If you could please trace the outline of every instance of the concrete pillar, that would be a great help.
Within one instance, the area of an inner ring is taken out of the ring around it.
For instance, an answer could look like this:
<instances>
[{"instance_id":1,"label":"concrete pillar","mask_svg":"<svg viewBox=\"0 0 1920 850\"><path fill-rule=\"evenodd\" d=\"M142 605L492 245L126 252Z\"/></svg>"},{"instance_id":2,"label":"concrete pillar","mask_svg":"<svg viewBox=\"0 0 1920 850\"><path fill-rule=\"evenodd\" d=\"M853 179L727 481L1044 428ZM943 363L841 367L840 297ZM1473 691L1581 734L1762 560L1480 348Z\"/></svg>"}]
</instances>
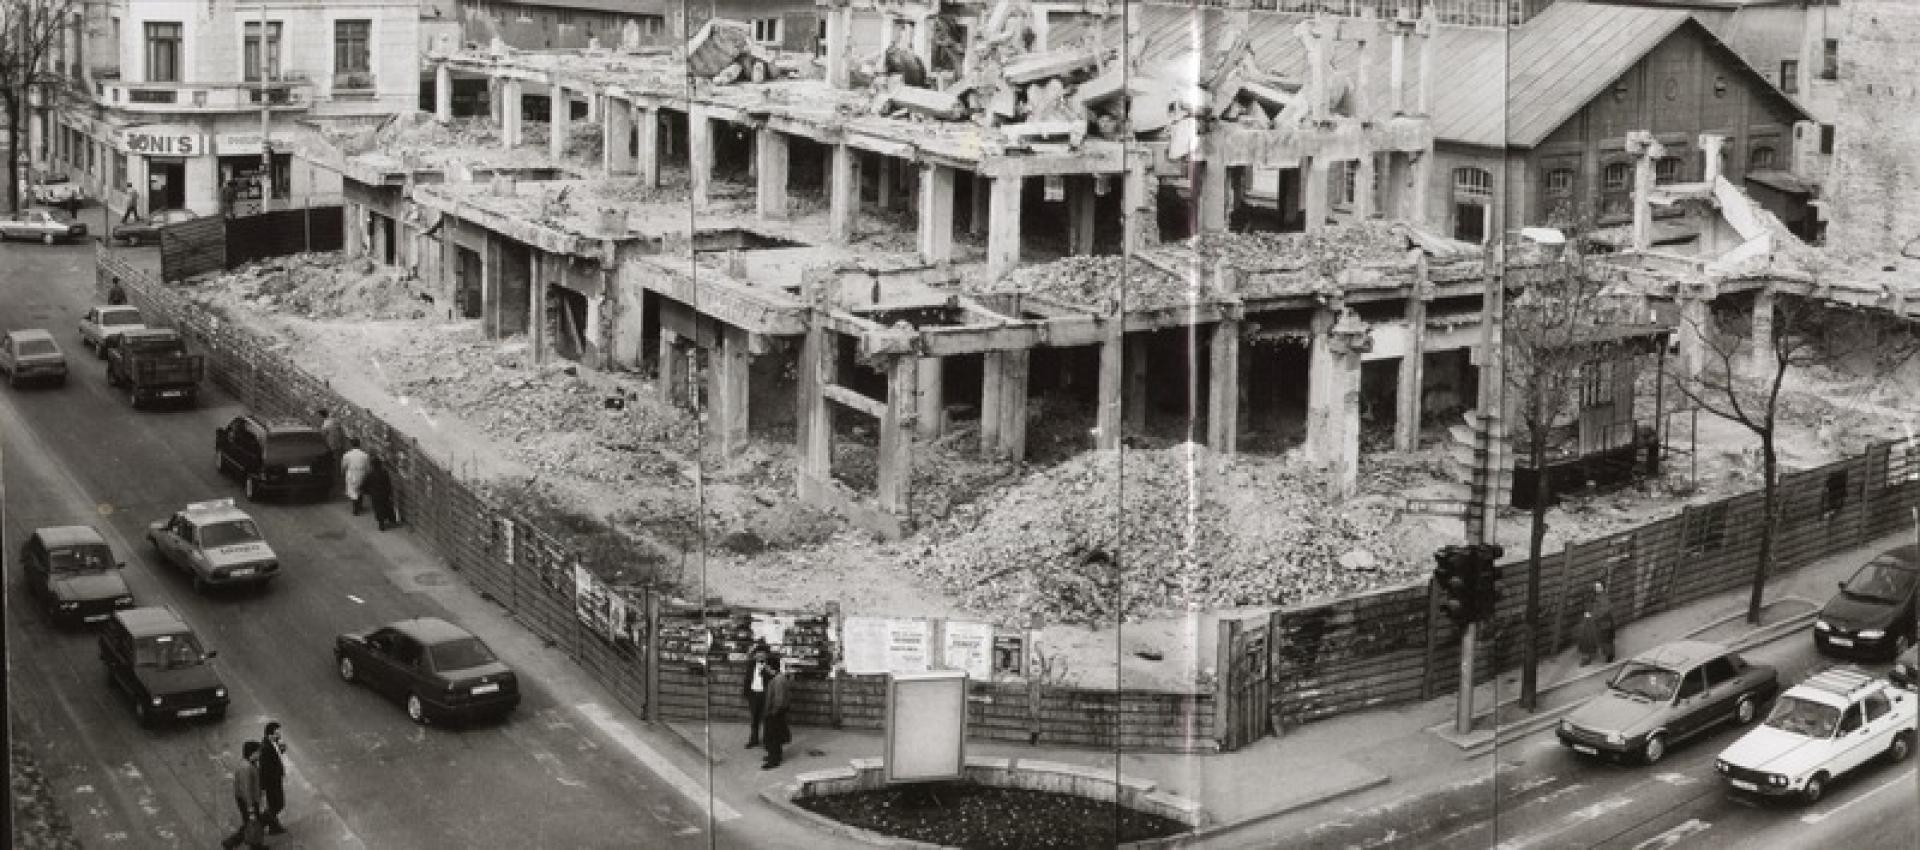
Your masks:
<instances>
[{"instance_id":1,"label":"concrete pillar","mask_svg":"<svg viewBox=\"0 0 1920 850\"><path fill-rule=\"evenodd\" d=\"M1205 232L1223 232L1227 229L1230 217L1230 179L1224 159L1217 157L1204 162L1198 195L1200 208L1200 231Z\"/></svg>"},{"instance_id":2,"label":"concrete pillar","mask_svg":"<svg viewBox=\"0 0 1920 850\"><path fill-rule=\"evenodd\" d=\"M1373 153L1369 152L1362 155L1357 161L1357 172L1355 176L1352 210L1355 217L1363 221L1372 217L1375 212L1375 201L1374 190L1376 170L1376 159Z\"/></svg>"},{"instance_id":3,"label":"concrete pillar","mask_svg":"<svg viewBox=\"0 0 1920 850\"><path fill-rule=\"evenodd\" d=\"M635 107L632 116L637 132L637 169L643 184L650 188L659 186L662 150L661 119L657 109Z\"/></svg>"},{"instance_id":4,"label":"concrete pillar","mask_svg":"<svg viewBox=\"0 0 1920 850\"><path fill-rule=\"evenodd\" d=\"M619 368L638 371L644 363L645 291L637 285L616 286L609 290L617 293L615 302L612 347L612 359Z\"/></svg>"},{"instance_id":5,"label":"concrete pillar","mask_svg":"<svg viewBox=\"0 0 1920 850\"><path fill-rule=\"evenodd\" d=\"M659 339L659 365L660 371L658 386L664 401L671 405L684 407L688 402L689 359L686 346L681 342L678 334L671 330L661 329Z\"/></svg>"},{"instance_id":6,"label":"concrete pillar","mask_svg":"<svg viewBox=\"0 0 1920 850\"><path fill-rule=\"evenodd\" d=\"M1241 322L1236 319L1222 319L1211 333L1208 393L1208 420L1207 445L1217 454L1232 455L1237 447L1240 387L1241 383L1239 355Z\"/></svg>"},{"instance_id":7,"label":"concrete pillar","mask_svg":"<svg viewBox=\"0 0 1920 850\"><path fill-rule=\"evenodd\" d=\"M1000 456L1017 462L1023 460L1026 445L1028 388L1030 350L1016 350L987 353L986 379L983 383L982 425L983 451L991 455ZM992 424L991 431L988 426L990 416Z\"/></svg>"},{"instance_id":8,"label":"concrete pillar","mask_svg":"<svg viewBox=\"0 0 1920 850\"><path fill-rule=\"evenodd\" d=\"M931 73L934 66L931 17L919 16L913 20L913 28L911 46L912 51L920 60L925 68Z\"/></svg>"},{"instance_id":9,"label":"concrete pillar","mask_svg":"<svg viewBox=\"0 0 1920 850\"><path fill-rule=\"evenodd\" d=\"M953 260L955 191L956 173L952 168L934 164L924 164L921 169L922 177L919 194L918 236L920 254L923 261L930 263L947 262Z\"/></svg>"},{"instance_id":10,"label":"concrete pillar","mask_svg":"<svg viewBox=\"0 0 1920 850\"><path fill-rule=\"evenodd\" d=\"M504 80L498 77L489 76L488 81L488 96L489 118L495 127L503 127L506 118L503 108L505 97L505 91Z\"/></svg>"},{"instance_id":11,"label":"concrete pillar","mask_svg":"<svg viewBox=\"0 0 1920 850\"><path fill-rule=\"evenodd\" d=\"M851 37L852 25L852 7L848 4L828 6L826 14L826 36L827 78L831 87L841 89L850 88L850 71L852 63Z\"/></svg>"},{"instance_id":12,"label":"concrete pillar","mask_svg":"<svg viewBox=\"0 0 1920 850\"><path fill-rule=\"evenodd\" d=\"M1153 179L1147 166L1137 165L1122 176L1124 244L1123 251L1131 253L1156 242L1158 232L1157 201L1153 194Z\"/></svg>"},{"instance_id":13,"label":"concrete pillar","mask_svg":"<svg viewBox=\"0 0 1920 850\"><path fill-rule=\"evenodd\" d=\"M1124 428L1123 424L1122 389L1124 382L1124 359L1125 343L1122 323L1116 315L1107 319L1106 336L1100 347L1096 418L1095 449L1116 449L1120 446Z\"/></svg>"},{"instance_id":14,"label":"concrete pillar","mask_svg":"<svg viewBox=\"0 0 1920 850\"><path fill-rule=\"evenodd\" d=\"M1698 141L1704 156L1704 171L1703 180L1710 188L1723 173L1723 150L1726 139L1724 135L1708 133L1699 136Z\"/></svg>"},{"instance_id":15,"label":"concrete pillar","mask_svg":"<svg viewBox=\"0 0 1920 850\"><path fill-rule=\"evenodd\" d=\"M717 346L709 351L708 383L709 411L708 432L715 448L725 457L735 456L746 448L749 430L749 408L750 367L748 332L731 326L724 326Z\"/></svg>"},{"instance_id":16,"label":"concrete pillar","mask_svg":"<svg viewBox=\"0 0 1920 850\"><path fill-rule=\"evenodd\" d=\"M1329 209L1330 193L1329 173L1332 161L1324 157L1301 157L1301 165L1304 177L1302 193L1302 205L1305 216L1305 232L1314 233L1325 230Z\"/></svg>"},{"instance_id":17,"label":"concrete pillar","mask_svg":"<svg viewBox=\"0 0 1920 850\"><path fill-rule=\"evenodd\" d=\"M501 119L501 136L503 147L511 149L520 145L522 129L523 93L521 80L509 78L504 80L502 88Z\"/></svg>"},{"instance_id":18,"label":"concrete pillar","mask_svg":"<svg viewBox=\"0 0 1920 850\"><path fill-rule=\"evenodd\" d=\"M1002 409L1006 400L1002 388L1005 365L1000 352L990 351L982 355L983 370L979 426L980 450L983 455L991 457L997 454L1001 441L1001 429L1006 417Z\"/></svg>"},{"instance_id":19,"label":"concrete pillar","mask_svg":"<svg viewBox=\"0 0 1920 850\"><path fill-rule=\"evenodd\" d=\"M698 107L691 107L689 111L689 148L690 190L694 209L706 209L710 204L710 184L714 162L713 128L705 110Z\"/></svg>"},{"instance_id":20,"label":"concrete pillar","mask_svg":"<svg viewBox=\"0 0 1920 850\"><path fill-rule=\"evenodd\" d=\"M1419 262L1421 283L1409 298L1406 307L1406 319L1408 326L1408 344L1399 365L1396 392L1396 413L1395 450L1401 452L1417 451L1423 412L1423 400L1426 302L1424 292L1425 266L1424 257Z\"/></svg>"},{"instance_id":21,"label":"concrete pillar","mask_svg":"<svg viewBox=\"0 0 1920 850\"><path fill-rule=\"evenodd\" d=\"M548 255L536 250L530 253L528 292L528 329L529 345L535 365L546 362L549 345L547 301L549 281Z\"/></svg>"},{"instance_id":22,"label":"concrete pillar","mask_svg":"<svg viewBox=\"0 0 1920 850\"><path fill-rule=\"evenodd\" d=\"M912 432L917 404L916 381L919 371L919 358L908 356L894 356L887 364L888 389L885 409L880 424L876 500L881 510L904 520L910 516L912 456Z\"/></svg>"},{"instance_id":23,"label":"concrete pillar","mask_svg":"<svg viewBox=\"0 0 1920 850\"><path fill-rule=\"evenodd\" d=\"M635 159L631 144L634 127L633 122L634 111L630 102L609 98L604 111L603 132L603 161L605 169L611 174L632 174L635 170Z\"/></svg>"},{"instance_id":24,"label":"concrete pillar","mask_svg":"<svg viewBox=\"0 0 1920 850\"><path fill-rule=\"evenodd\" d=\"M944 433L945 417L944 376L944 359L936 357L917 358L917 371L916 381L917 395L915 435L923 440L936 440Z\"/></svg>"},{"instance_id":25,"label":"concrete pillar","mask_svg":"<svg viewBox=\"0 0 1920 850\"><path fill-rule=\"evenodd\" d=\"M761 128L757 134L756 156L757 162L757 208L761 219L782 220L786 218L788 209L789 141L785 134L771 128Z\"/></svg>"},{"instance_id":26,"label":"concrete pillar","mask_svg":"<svg viewBox=\"0 0 1920 850\"><path fill-rule=\"evenodd\" d=\"M1336 320L1334 310L1322 308L1313 315L1309 370L1309 398L1306 445L1308 460L1329 470L1333 477L1335 491L1345 495L1351 494L1357 481L1359 434L1360 355L1346 350L1335 343L1330 334Z\"/></svg>"},{"instance_id":27,"label":"concrete pillar","mask_svg":"<svg viewBox=\"0 0 1920 850\"><path fill-rule=\"evenodd\" d=\"M1709 348L1706 335L1712 331L1711 304L1709 298L1683 297L1679 298L1680 320L1677 330L1678 350L1676 366L1682 379L1691 379L1697 377L1703 369L1709 356Z\"/></svg>"},{"instance_id":28,"label":"concrete pillar","mask_svg":"<svg viewBox=\"0 0 1920 850\"><path fill-rule=\"evenodd\" d=\"M1125 338L1125 384L1123 392L1124 420L1127 427L1137 429L1145 429L1147 416L1148 387L1149 335L1140 333Z\"/></svg>"},{"instance_id":29,"label":"concrete pillar","mask_svg":"<svg viewBox=\"0 0 1920 850\"><path fill-rule=\"evenodd\" d=\"M1407 33L1405 28L1393 24L1392 29L1390 55L1390 74L1389 105L1391 114L1398 115L1404 113L1404 91L1406 43Z\"/></svg>"},{"instance_id":30,"label":"concrete pillar","mask_svg":"<svg viewBox=\"0 0 1920 850\"><path fill-rule=\"evenodd\" d=\"M831 476L832 411L823 391L824 386L835 381L837 368L832 337L815 315L808 324L809 329L803 339L798 366L798 419L796 431L798 453L797 486L802 500L813 498L816 488L824 486Z\"/></svg>"},{"instance_id":31,"label":"concrete pillar","mask_svg":"<svg viewBox=\"0 0 1920 850\"><path fill-rule=\"evenodd\" d=\"M451 67L445 62L435 63L435 119L441 123L451 122L452 117L453 85Z\"/></svg>"},{"instance_id":32,"label":"concrete pillar","mask_svg":"<svg viewBox=\"0 0 1920 850\"><path fill-rule=\"evenodd\" d=\"M549 119L550 123L549 156L557 160L564 156L570 128L570 102L568 93L562 85L554 84L549 89Z\"/></svg>"},{"instance_id":33,"label":"concrete pillar","mask_svg":"<svg viewBox=\"0 0 1920 850\"><path fill-rule=\"evenodd\" d=\"M601 107L604 96L591 90L585 91L587 109L585 118L589 123L599 122L601 118Z\"/></svg>"},{"instance_id":34,"label":"concrete pillar","mask_svg":"<svg viewBox=\"0 0 1920 850\"><path fill-rule=\"evenodd\" d=\"M1408 159L1409 178L1407 185L1407 207L1409 211L1408 221L1425 222L1431 218L1429 200L1433 178L1433 158L1430 151L1423 151L1412 154Z\"/></svg>"},{"instance_id":35,"label":"concrete pillar","mask_svg":"<svg viewBox=\"0 0 1920 850\"><path fill-rule=\"evenodd\" d=\"M1095 251L1096 196L1092 179L1071 180L1067 187L1067 199L1069 206L1070 253L1077 255L1092 255Z\"/></svg>"},{"instance_id":36,"label":"concrete pillar","mask_svg":"<svg viewBox=\"0 0 1920 850\"><path fill-rule=\"evenodd\" d=\"M835 145L830 156L828 185L829 199L829 239L836 244L850 244L857 231L857 217L860 204L860 155L855 149L843 143Z\"/></svg>"},{"instance_id":37,"label":"concrete pillar","mask_svg":"<svg viewBox=\"0 0 1920 850\"><path fill-rule=\"evenodd\" d=\"M877 185L876 206L881 210L889 210L894 206L896 191L897 166L895 161L888 157L878 155L879 171L877 177Z\"/></svg>"},{"instance_id":38,"label":"concrete pillar","mask_svg":"<svg viewBox=\"0 0 1920 850\"><path fill-rule=\"evenodd\" d=\"M1746 359L1748 376L1760 380L1771 380L1778 367L1774 328L1775 294L1771 286L1755 291L1755 295L1748 355Z\"/></svg>"},{"instance_id":39,"label":"concrete pillar","mask_svg":"<svg viewBox=\"0 0 1920 850\"><path fill-rule=\"evenodd\" d=\"M990 280L998 280L1018 267L1021 254L1021 202L1023 179L1016 176L994 177L990 201L989 231L987 253L987 275Z\"/></svg>"}]
</instances>

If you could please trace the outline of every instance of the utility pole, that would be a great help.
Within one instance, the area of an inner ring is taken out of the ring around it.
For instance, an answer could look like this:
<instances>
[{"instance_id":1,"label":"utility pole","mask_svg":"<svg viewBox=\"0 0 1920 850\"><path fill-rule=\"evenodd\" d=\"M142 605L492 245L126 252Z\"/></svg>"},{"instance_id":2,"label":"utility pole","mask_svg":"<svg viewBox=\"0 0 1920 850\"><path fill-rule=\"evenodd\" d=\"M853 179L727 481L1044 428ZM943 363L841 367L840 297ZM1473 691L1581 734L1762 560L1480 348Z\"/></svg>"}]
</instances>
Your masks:
<instances>
[{"instance_id":1,"label":"utility pole","mask_svg":"<svg viewBox=\"0 0 1920 850\"><path fill-rule=\"evenodd\" d=\"M270 63L269 42L269 31L266 0L260 0L258 15L258 66L261 131L261 166L259 182L260 198L260 212L266 212L272 195L273 185L273 154L270 140L272 111L268 80Z\"/></svg>"},{"instance_id":2,"label":"utility pole","mask_svg":"<svg viewBox=\"0 0 1920 850\"><path fill-rule=\"evenodd\" d=\"M1501 364L1504 289L1503 270L1502 232L1489 228L1483 254L1483 294L1481 340L1481 365L1478 392L1479 421L1476 430L1475 468L1472 477L1466 527L1469 544L1490 545L1495 543L1498 478L1497 451L1504 439L1504 428L1495 434L1501 420L1504 376ZM1466 624L1461 630L1460 661L1455 726L1456 735L1470 733L1473 720L1474 654L1479 628L1478 620Z\"/></svg>"}]
</instances>

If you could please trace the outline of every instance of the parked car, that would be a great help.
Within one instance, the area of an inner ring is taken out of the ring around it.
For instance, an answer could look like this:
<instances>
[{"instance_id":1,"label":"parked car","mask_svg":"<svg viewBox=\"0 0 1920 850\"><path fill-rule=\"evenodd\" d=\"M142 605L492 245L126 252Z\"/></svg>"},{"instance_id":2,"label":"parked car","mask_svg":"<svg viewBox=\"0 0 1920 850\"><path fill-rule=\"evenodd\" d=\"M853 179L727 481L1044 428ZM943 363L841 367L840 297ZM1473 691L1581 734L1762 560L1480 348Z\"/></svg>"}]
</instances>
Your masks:
<instances>
[{"instance_id":1,"label":"parked car","mask_svg":"<svg viewBox=\"0 0 1920 850\"><path fill-rule=\"evenodd\" d=\"M336 669L343 681L363 684L391 698L403 700L408 717L417 722L507 715L520 701L516 675L495 657L485 643L459 626L437 618L415 618L362 632L338 635L334 649Z\"/></svg>"},{"instance_id":2,"label":"parked car","mask_svg":"<svg viewBox=\"0 0 1920 850\"><path fill-rule=\"evenodd\" d=\"M119 570L124 567L97 530L87 525L41 527L32 532L22 546L19 561L25 574L29 592L56 623L93 623L105 621L114 611L132 607L134 599Z\"/></svg>"},{"instance_id":3,"label":"parked car","mask_svg":"<svg viewBox=\"0 0 1920 850\"><path fill-rule=\"evenodd\" d=\"M1772 797L1797 796L1809 803L1819 800L1831 782L1883 755L1890 761L1903 761L1911 752L1919 698L1859 670L1848 667L1822 671L1786 691L1776 703L1768 718L1721 753L1714 766L1734 790Z\"/></svg>"},{"instance_id":4,"label":"parked car","mask_svg":"<svg viewBox=\"0 0 1920 850\"><path fill-rule=\"evenodd\" d=\"M295 494L324 495L330 488L333 480L332 459L324 437L318 428L295 420L271 420L252 415L233 418L228 425L217 430L215 445L218 469L222 474L241 477L248 499L256 499L271 494Z\"/></svg>"},{"instance_id":5,"label":"parked car","mask_svg":"<svg viewBox=\"0 0 1920 850\"><path fill-rule=\"evenodd\" d=\"M1581 754L1595 757L1636 758L1649 764L1662 760L1670 745L1709 731L1723 723L1742 725L1751 722L1779 689L1777 671L1771 666L1747 663L1740 655L1718 644L1700 641L1680 641L1653 648L1625 662L1608 685L1607 690L1584 703L1561 721L1556 735L1564 745Z\"/></svg>"},{"instance_id":6,"label":"parked car","mask_svg":"<svg viewBox=\"0 0 1920 850\"><path fill-rule=\"evenodd\" d=\"M50 333L39 329L9 331L4 337L0 337L0 372L6 375L8 386L17 388L24 383L32 381L44 381L59 386L65 384L67 369L65 357Z\"/></svg>"},{"instance_id":7,"label":"parked car","mask_svg":"<svg viewBox=\"0 0 1920 850\"><path fill-rule=\"evenodd\" d=\"M1882 552L1860 568L1852 577L1839 583L1839 592L1826 603L1815 622L1813 635L1816 649L1824 653L1885 659L1896 657L1915 644L1915 611L1916 579L1920 577L1920 544L1907 544Z\"/></svg>"},{"instance_id":8,"label":"parked car","mask_svg":"<svg viewBox=\"0 0 1920 850\"><path fill-rule=\"evenodd\" d=\"M111 684L132 698L136 719L145 727L162 720L204 717L214 720L223 719L230 701L229 692L211 662L218 653L204 649L194 631L170 609L162 607L140 607L115 613L99 638L99 654L107 670Z\"/></svg>"},{"instance_id":9,"label":"parked car","mask_svg":"<svg viewBox=\"0 0 1920 850\"><path fill-rule=\"evenodd\" d=\"M71 214L49 207L35 206L5 217L0 217L0 240L11 239L37 240L49 245L61 240L85 238L88 226L75 220Z\"/></svg>"},{"instance_id":10,"label":"parked car","mask_svg":"<svg viewBox=\"0 0 1920 850\"><path fill-rule=\"evenodd\" d=\"M189 504L166 520L150 523L145 536L164 562L189 574L196 590L241 584L263 585L279 575L280 563L277 555L261 534L256 523L229 498Z\"/></svg>"},{"instance_id":11,"label":"parked car","mask_svg":"<svg viewBox=\"0 0 1920 850\"><path fill-rule=\"evenodd\" d=\"M83 346L94 350L98 356L105 358L105 346L111 338L127 331L145 328L144 319L136 307L125 305L98 305L91 308L81 319L78 327Z\"/></svg>"},{"instance_id":12,"label":"parked car","mask_svg":"<svg viewBox=\"0 0 1920 850\"><path fill-rule=\"evenodd\" d=\"M166 226L196 219L198 214L186 209L169 209L157 211L144 218L114 226L111 232L111 238L116 241L121 241L130 246L146 244L157 244L160 240L160 230Z\"/></svg>"},{"instance_id":13,"label":"parked car","mask_svg":"<svg viewBox=\"0 0 1920 850\"><path fill-rule=\"evenodd\" d=\"M64 174L41 174L35 176L30 182L27 195L31 203L60 208L70 215L76 214L85 205L86 197L84 188Z\"/></svg>"},{"instance_id":14,"label":"parked car","mask_svg":"<svg viewBox=\"0 0 1920 850\"><path fill-rule=\"evenodd\" d=\"M200 380L204 372L204 357L188 353L184 342L174 330L160 328L144 328L122 332L107 341L104 347L107 364L106 378L109 386L127 389L130 404L136 409L151 401L170 401L190 405L195 401Z\"/></svg>"}]
</instances>

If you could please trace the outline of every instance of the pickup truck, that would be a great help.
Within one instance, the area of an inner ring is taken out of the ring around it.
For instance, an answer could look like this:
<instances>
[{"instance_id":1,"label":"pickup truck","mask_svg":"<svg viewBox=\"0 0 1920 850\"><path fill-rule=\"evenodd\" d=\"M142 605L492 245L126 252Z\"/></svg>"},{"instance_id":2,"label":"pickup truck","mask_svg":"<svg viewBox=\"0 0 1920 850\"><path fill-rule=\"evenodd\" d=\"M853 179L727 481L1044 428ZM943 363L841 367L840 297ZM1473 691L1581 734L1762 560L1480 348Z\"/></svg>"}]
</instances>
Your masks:
<instances>
[{"instance_id":1,"label":"pickup truck","mask_svg":"<svg viewBox=\"0 0 1920 850\"><path fill-rule=\"evenodd\" d=\"M145 328L124 332L111 338L106 342L107 380L110 386L126 388L131 405L137 409L148 401L165 400L191 405L197 396L198 384L204 372L204 357L187 353L184 342L174 330Z\"/></svg>"}]
</instances>

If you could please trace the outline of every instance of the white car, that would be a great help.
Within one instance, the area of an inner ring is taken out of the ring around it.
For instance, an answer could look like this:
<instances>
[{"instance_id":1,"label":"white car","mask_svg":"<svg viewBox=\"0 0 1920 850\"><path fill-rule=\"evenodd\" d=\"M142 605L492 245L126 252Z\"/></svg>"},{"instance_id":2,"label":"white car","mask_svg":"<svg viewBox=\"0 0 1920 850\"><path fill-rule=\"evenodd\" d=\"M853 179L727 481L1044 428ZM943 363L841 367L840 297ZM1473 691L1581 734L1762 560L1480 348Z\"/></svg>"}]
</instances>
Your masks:
<instances>
[{"instance_id":1,"label":"white car","mask_svg":"<svg viewBox=\"0 0 1920 850\"><path fill-rule=\"evenodd\" d=\"M1735 790L1769 796L1797 796L1809 803L1819 800L1832 781L1882 756L1897 763L1911 755L1920 698L1851 666L1819 672L1780 695L1766 721L1719 754L1714 767Z\"/></svg>"},{"instance_id":2,"label":"white car","mask_svg":"<svg viewBox=\"0 0 1920 850\"><path fill-rule=\"evenodd\" d=\"M145 329L144 319L136 307L125 305L102 305L91 308L79 322L79 332L83 346L93 350L104 358L106 341L127 331Z\"/></svg>"},{"instance_id":3,"label":"white car","mask_svg":"<svg viewBox=\"0 0 1920 850\"><path fill-rule=\"evenodd\" d=\"M250 516L236 507L232 498L190 503L166 520L150 523L146 536L164 562L189 574L196 590L237 584L263 585L280 574L279 559Z\"/></svg>"}]
</instances>

